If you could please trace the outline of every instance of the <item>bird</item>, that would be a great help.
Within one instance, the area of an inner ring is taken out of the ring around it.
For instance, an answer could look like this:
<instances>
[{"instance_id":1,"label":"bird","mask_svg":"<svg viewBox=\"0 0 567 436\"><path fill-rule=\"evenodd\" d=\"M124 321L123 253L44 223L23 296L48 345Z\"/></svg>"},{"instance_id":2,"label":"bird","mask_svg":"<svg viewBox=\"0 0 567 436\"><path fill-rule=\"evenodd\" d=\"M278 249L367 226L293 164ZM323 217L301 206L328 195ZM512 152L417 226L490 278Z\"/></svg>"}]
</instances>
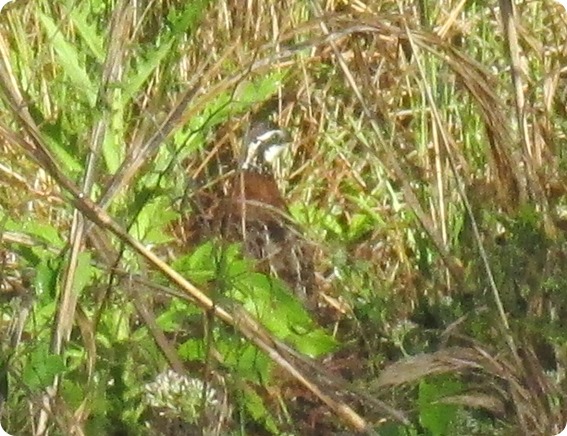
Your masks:
<instances>
[{"instance_id":1,"label":"bird","mask_svg":"<svg viewBox=\"0 0 567 436\"><path fill-rule=\"evenodd\" d=\"M270 122L260 121L252 124L245 135L242 144L240 164L234 175L222 216L221 233L224 239L233 242L242 242L245 254L257 261L259 271L280 278L306 306L312 306L313 300L314 278L313 249L299 229L291 220L287 203L279 188L274 175L274 165L283 152L289 147L292 141L289 133Z\"/></svg>"}]
</instances>

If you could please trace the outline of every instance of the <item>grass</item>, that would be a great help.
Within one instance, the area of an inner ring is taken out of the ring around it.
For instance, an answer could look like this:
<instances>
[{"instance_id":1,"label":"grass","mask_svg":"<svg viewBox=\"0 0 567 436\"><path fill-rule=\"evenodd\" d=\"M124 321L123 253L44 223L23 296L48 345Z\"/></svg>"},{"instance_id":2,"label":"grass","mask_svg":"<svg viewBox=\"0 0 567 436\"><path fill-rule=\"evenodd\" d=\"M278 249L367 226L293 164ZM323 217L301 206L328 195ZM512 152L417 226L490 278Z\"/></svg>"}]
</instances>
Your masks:
<instances>
[{"instance_id":1,"label":"grass","mask_svg":"<svg viewBox=\"0 0 567 436\"><path fill-rule=\"evenodd\" d=\"M334 434L358 432L404 435L494 434L557 434L566 424L564 261L566 256L564 158L565 123L563 58L566 29L564 9L552 2L499 3L498 8L481 2L228 2L224 1L156 2L138 6L101 2L15 2L2 11L4 31L0 35L1 156L0 171L0 276L1 302L0 390L2 426L12 434ZM212 198L227 191L226 181L238 156L239 139L252 119L270 117L293 132L294 147L279 165L278 180L290 203L290 213L313 246L321 300L320 313L309 314L284 285L255 271L255 263L202 228L210 218Z\"/></svg>"}]
</instances>

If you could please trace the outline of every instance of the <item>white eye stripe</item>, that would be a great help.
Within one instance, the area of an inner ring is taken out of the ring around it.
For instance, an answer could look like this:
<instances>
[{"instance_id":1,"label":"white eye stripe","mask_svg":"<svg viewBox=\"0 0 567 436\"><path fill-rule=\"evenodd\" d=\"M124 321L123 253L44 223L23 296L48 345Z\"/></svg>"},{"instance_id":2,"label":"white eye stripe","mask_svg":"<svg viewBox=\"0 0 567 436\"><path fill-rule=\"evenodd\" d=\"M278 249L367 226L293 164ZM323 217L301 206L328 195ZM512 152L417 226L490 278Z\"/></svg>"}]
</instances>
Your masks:
<instances>
[{"instance_id":1,"label":"white eye stripe","mask_svg":"<svg viewBox=\"0 0 567 436\"><path fill-rule=\"evenodd\" d=\"M256 139L258 140L253 143L260 142L265 142L273 138L274 137L278 137L282 138L286 135L280 130L271 130L259 135Z\"/></svg>"}]
</instances>

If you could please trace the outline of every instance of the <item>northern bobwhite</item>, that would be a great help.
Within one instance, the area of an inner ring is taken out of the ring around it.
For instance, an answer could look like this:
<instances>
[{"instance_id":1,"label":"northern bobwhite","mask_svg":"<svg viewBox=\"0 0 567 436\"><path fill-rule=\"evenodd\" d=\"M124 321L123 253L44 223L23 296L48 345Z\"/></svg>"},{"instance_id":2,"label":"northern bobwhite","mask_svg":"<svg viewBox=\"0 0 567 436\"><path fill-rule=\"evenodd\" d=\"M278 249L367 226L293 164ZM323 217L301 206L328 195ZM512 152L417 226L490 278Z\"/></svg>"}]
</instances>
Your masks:
<instances>
[{"instance_id":1,"label":"northern bobwhite","mask_svg":"<svg viewBox=\"0 0 567 436\"><path fill-rule=\"evenodd\" d=\"M273 163L291 142L289 134L269 123L262 123L252 125L243 141L242 159L239 170L235 175L222 216L222 234L225 239L231 241L242 241L247 255L258 260L258 267L262 272L276 276L286 282L294 293L310 306L313 301L314 273L312 251L307 241L303 239L297 229L290 220L287 206L273 175Z\"/></svg>"}]
</instances>

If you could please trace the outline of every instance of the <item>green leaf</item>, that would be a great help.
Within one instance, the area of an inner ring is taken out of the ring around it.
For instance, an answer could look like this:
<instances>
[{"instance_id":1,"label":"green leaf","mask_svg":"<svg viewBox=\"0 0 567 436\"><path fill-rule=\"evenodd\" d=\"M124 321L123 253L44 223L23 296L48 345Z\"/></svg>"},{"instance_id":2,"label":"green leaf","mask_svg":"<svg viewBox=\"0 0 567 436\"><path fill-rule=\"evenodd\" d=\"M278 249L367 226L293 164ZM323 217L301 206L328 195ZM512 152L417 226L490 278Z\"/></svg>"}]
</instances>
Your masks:
<instances>
[{"instance_id":1,"label":"green leaf","mask_svg":"<svg viewBox=\"0 0 567 436\"><path fill-rule=\"evenodd\" d=\"M209 241L197 247L193 252L178 259L173 264L174 268L180 272L189 273L196 270L207 269L212 270L214 264L214 260L213 258L215 249L212 241Z\"/></svg>"},{"instance_id":2,"label":"green leaf","mask_svg":"<svg viewBox=\"0 0 567 436\"><path fill-rule=\"evenodd\" d=\"M116 343L129 341L132 337L132 328L129 319L129 311L131 311L131 306L122 306L119 310L105 311L105 312L102 318L101 328L97 332L97 339L110 348Z\"/></svg>"},{"instance_id":3,"label":"green leaf","mask_svg":"<svg viewBox=\"0 0 567 436\"><path fill-rule=\"evenodd\" d=\"M299 351L311 357L318 357L329 353L336 350L339 344L334 338L321 329L310 330L307 334L299 335L298 334L288 337L288 341L292 345Z\"/></svg>"},{"instance_id":4,"label":"green leaf","mask_svg":"<svg viewBox=\"0 0 567 436\"><path fill-rule=\"evenodd\" d=\"M77 266L75 272L75 276L74 289L77 294L80 294L86 286L92 282L93 274L95 272L95 268L91 264L91 260L92 256L90 252L84 251L79 254Z\"/></svg>"},{"instance_id":5,"label":"green leaf","mask_svg":"<svg viewBox=\"0 0 567 436\"><path fill-rule=\"evenodd\" d=\"M79 160L80 154L76 146L76 136L72 134L72 130L78 128L75 126L71 126L66 123L63 116L59 116L54 120L50 122L46 121L41 124L43 136L50 150L54 155L59 163L64 167L64 171L70 173L69 176L79 173L83 169ZM80 116L76 115L75 119Z\"/></svg>"},{"instance_id":6,"label":"green leaf","mask_svg":"<svg viewBox=\"0 0 567 436\"><path fill-rule=\"evenodd\" d=\"M350 241L356 241L364 236L371 230L376 229L376 224L371 217L366 214L355 213L352 217L349 224L349 228L347 230L347 239Z\"/></svg>"},{"instance_id":7,"label":"green leaf","mask_svg":"<svg viewBox=\"0 0 567 436\"><path fill-rule=\"evenodd\" d=\"M82 37L90 51L90 52L100 64L103 64L105 60L104 41L103 36L99 34L96 26L89 21L89 14L92 18L90 7L90 4L76 3L68 10L69 16L74 23L79 35Z\"/></svg>"},{"instance_id":8,"label":"green leaf","mask_svg":"<svg viewBox=\"0 0 567 436\"><path fill-rule=\"evenodd\" d=\"M143 205L142 209L137 216L135 223L132 227L131 232L136 238L142 241L146 244L151 244L158 245L172 240L171 235L165 230L168 224L178 216L169 206L166 197L159 197L151 200Z\"/></svg>"},{"instance_id":9,"label":"green leaf","mask_svg":"<svg viewBox=\"0 0 567 436\"><path fill-rule=\"evenodd\" d=\"M256 421L262 423L272 434L280 434L279 429L278 429L274 418L266 407L263 400L256 392L251 389L247 389L243 391L244 397L244 404L247 410Z\"/></svg>"},{"instance_id":10,"label":"green leaf","mask_svg":"<svg viewBox=\"0 0 567 436\"><path fill-rule=\"evenodd\" d=\"M426 381L422 381L419 386L419 396L418 400L420 421L423 427L429 430L433 436L442 436L452 434L450 427L457 417L458 407L454 405L441 403L439 400L446 396L459 393L462 388L460 383L443 376Z\"/></svg>"},{"instance_id":11,"label":"green leaf","mask_svg":"<svg viewBox=\"0 0 567 436\"><path fill-rule=\"evenodd\" d=\"M243 82L238 88L235 97L235 105L234 109L239 112L249 109L254 104L266 101L276 93L281 87L286 72L284 69L279 71L275 71L255 77L253 81Z\"/></svg>"},{"instance_id":12,"label":"green leaf","mask_svg":"<svg viewBox=\"0 0 567 436\"><path fill-rule=\"evenodd\" d=\"M325 214L320 221L322 225L326 230L339 237L344 237L343 232L344 233L343 229L336 216L329 214Z\"/></svg>"},{"instance_id":13,"label":"green leaf","mask_svg":"<svg viewBox=\"0 0 567 436\"><path fill-rule=\"evenodd\" d=\"M117 130L117 117L112 117L112 127L106 131L106 134L102 146L102 152L108 173L115 174L122 163L124 158L124 150L122 146L123 142L123 137L118 132L123 130L119 128Z\"/></svg>"},{"instance_id":14,"label":"green leaf","mask_svg":"<svg viewBox=\"0 0 567 436\"><path fill-rule=\"evenodd\" d=\"M185 9L178 11L177 9L171 8L167 18L170 23L172 30L175 35L184 35L188 33L192 34L198 27L200 21L201 21L208 6L212 2L209 0L193 0L185 4Z\"/></svg>"},{"instance_id":15,"label":"green leaf","mask_svg":"<svg viewBox=\"0 0 567 436\"><path fill-rule=\"evenodd\" d=\"M56 293L57 279L59 272L59 265L55 268L52 262L48 259L43 258L35 268L36 272L34 279L34 288L38 295L45 295L54 296Z\"/></svg>"},{"instance_id":16,"label":"green leaf","mask_svg":"<svg viewBox=\"0 0 567 436\"><path fill-rule=\"evenodd\" d=\"M266 382L269 378L272 366L272 363L268 357L257 349L254 345L246 344L232 348L238 352L234 353L229 353L229 360L232 356L233 369L242 377L259 383Z\"/></svg>"},{"instance_id":17,"label":"green leaf","mask_svg":"<svg viewBox=\"0 0 567 436\"><path fill-rule=\"evenodd\" d=\"M257 272L247 272L238 277L234 285L242 292L235 295L236 299L242 302L245 308L251 313L274 335L292 345L302 352L311 356L320 356L336 349L338 343L321 329L315 329L314 324L302 303L288 288L282 281Z\"/></svg>"},{"instance_id":18,"label":"green leaf","mask_svg":"<svg viewBox=\"0 0 567 436\"><path fill-rule=\"evenodd\" d=\"M186 132L191 132L202 130L205 125L207 129L211 129L228 118L249 111L251 107L259 103L269 100L280 88L285 73L281 71L256 77L254 81L242 83L234 94L231 90L226 92L220 93L213 98L202 112L196 116L192 117L187 125Z\"/></svg>"},{"instance_id":19,"label":"green leaf","mask_svg":"<svg viewBox=\"0 0 567 436\"><path fill-rule=\"evenodd\" d=\"M6 224L6 228L9 230L19 231L39 239L39 240L47 243L55 248L62 248L64 245L63 241L60 237L58 229L53 226L46 220L42 222L35 220L27 220L20 222L15 222L10 220Z\"/></svg>"},{"instance_id":20,"label":"green leaf","mask_svg":"<svg viewBox=\"0 0 567 436\"><path fill-rule=\"evenodd\" d=\"M160 63L171 51L174 40L170 39L169 41L162 41L157 49L147 52L145 59L136 66L135 74L126 78L125 83L122 106L124 106L139 92L141 88L155 70L160 64Z\"/></svg>"},{"instance_id":21,"label":"green leaf","mask_svg":"<svg viewBox=\"0 0 567 436\"><path fill-rule=\"evenodd\" d=\"M166 311L165 311L157 316L156 321L160 328L166 332L176 332L181 330L183 325L192 317L196 315L200 316L201 310L196 307L174 298L168 305Z\"/></svg>"},{"instance_id":22,"label":"green leaf","mask_svg":"<svg viewBox=\"0 0 567 436\"><path fill-rule=\"evenodd\" d=\"M210 241L199 246L194 252L176 259L172 266L177 271L185 275L185 276L196 284L202 285L215 278L216 274L215 269L215 261L214 256L216 250L213 243Z\"/></svg>"},{"instance_id":23,"label":"green leaf","mask_svg":"<svg viewBox=\"0 0 567 436\"><path fill-rule=\"evenodd\" d=\"M271 361L261 352L254 346L246 342L242 338L225 334L218 337L216 347L223 357L223 361L226 366L230 368L232 373L237 375L239 378L257 383L263 382L269 377L271 365Z\"/></svg>"},{"instance_id":24,"label":"green leaf","mask_svg":"<svg viewBox=\"0 0 567 436\"><path fill-rule=\"evenodd\" d=\"M23 381L30 390L36 392L44 389L52 384L55 377L60 374L65 370L64 360L62 356L50 354L47 343L32 350L27 361L22 374Z\"/></svg>"},{"instance_id":25,"label":"green leaf","mask_svg":"<svg viewBox=\"0 0 567 436\"><path fill-rule=\"evenodd\" d=\"M76 383L67 379L63 379L61 387L61 392L66 403L71 407L75 409L79 408L81 404L84 401L86 392L83 390L88 386L78 383Z\"/></svg>"},{"instance_id":26,"label":"green leaf","mask_svg":"<svg viewBox=\"0 0 567 436\"><path fill-rule=\"evenodd\" d=\"M97 92L95 87L92 83L84 67L84 61L80 58L77 46L68 42L64 37L58 26L50 17L38 11L39 17L48 39L50 40L59 60L64 72L70 80L78 94L83 96L85 100L89 103L89 106L94 107L96 102Z\"/></svg>"},{"instance_id":27,"label":"green leaf","mask_svg":"<svg viewBox=\"0 0 567 436\"><path fill-rule=\"evenodd\" d=\"M178 348L178 352L180 356L186 361L205 361L205 355L204 344L202 339L190 339L181 344Z\"/></svg>"}]
</instances>

